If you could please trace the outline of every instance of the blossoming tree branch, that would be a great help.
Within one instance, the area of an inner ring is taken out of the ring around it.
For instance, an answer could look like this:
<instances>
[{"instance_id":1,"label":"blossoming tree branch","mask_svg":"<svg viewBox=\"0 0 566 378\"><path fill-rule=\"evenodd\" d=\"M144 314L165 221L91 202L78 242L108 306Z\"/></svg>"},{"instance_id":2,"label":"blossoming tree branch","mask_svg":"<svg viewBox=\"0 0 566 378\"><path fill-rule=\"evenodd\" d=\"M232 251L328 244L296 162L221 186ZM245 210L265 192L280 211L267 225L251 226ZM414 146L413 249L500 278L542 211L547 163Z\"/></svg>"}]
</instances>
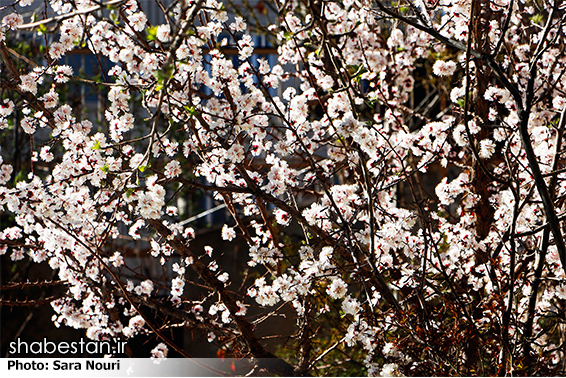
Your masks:
<instances>
[{"instance_id":1,"label":"blossoming tree branch","mask_svg":"<svg viewBox=\"0 0 566 378\"><path fill-rule=\"evenodd\" d=\"M151 24L144 4L135 0L18 0L1 7L0 204L0 252L3 264L47 263L62 290L50 301L55 325L83 329L90 340L129 339L145 333L154 345L154 358L171 353L192 358L168 331L179 326L206 336L200 341L213 344L227 356L257 358L259 368L276 375L338 374L346 364L351 374L386 375L556 375L565 372L566 249L563 224L566 198L564 131L566 122L565 5L560 0L319 0L225 3L215 0L155 1L161 23ZM233 273L218 258L226 251L195 246L200 230L176 206L187 190L211 195L232 217L222 225L222 239L246 244L246 274ZM151 275L128 264L128 244L144 241L148 246L143 257L172 266L173 277ZM71 85L93 88L102 96L103 111L96 122L75 106L69 93ZM94 79L63 62L78 51L94 56L101 73ZM270 330L270 336L257 333L264 319L292 314L289 328ZM275 59L268 59L255 53L258 34L272 43ZM23 49L17 38L39 41L38 50ZM7 292L1 296L5 307L18 305ZM22 285L22 275L2 287ZM275 358L276 364L260 366L263 358ZM13 146L14 135L26 146ZM266 341L279 337L279 348Z\"/></svg>"}]
</instances>

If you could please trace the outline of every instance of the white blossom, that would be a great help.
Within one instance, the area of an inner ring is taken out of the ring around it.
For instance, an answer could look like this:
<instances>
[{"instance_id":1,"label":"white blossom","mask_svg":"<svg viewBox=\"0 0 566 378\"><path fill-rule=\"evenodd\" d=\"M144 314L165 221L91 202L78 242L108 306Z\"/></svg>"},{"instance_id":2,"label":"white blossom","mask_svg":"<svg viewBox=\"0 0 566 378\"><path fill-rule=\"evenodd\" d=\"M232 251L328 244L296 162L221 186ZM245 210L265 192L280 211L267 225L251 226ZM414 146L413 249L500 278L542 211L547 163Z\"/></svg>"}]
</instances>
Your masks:
<instances>
[{"instance_id":1,"label":"white blossom","mask_svg":"<svg viewBox=\"0 0 566 378\"><path fill-rule=\"evenodd\" d=\"M456 70L457 66L455 62L451 61L449 61L437 60L433 66L433 73L438 76L452 76Z\"/></svg>"}]
</instances>

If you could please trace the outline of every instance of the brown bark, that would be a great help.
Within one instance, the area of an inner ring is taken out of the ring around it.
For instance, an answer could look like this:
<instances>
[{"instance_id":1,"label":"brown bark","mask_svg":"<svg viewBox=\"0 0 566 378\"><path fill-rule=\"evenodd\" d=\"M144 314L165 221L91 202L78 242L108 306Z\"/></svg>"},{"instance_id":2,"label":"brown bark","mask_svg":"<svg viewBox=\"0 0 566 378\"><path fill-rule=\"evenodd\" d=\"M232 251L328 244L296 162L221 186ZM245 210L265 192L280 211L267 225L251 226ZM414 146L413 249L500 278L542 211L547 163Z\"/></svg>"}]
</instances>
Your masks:
<instances>
[{"instance_id":1,"label":"brown bark","mask_svg":"<svg viewBox=\"0 0 566 378\"><path fill-rule=\"evenodd\" d=\"M472 165L472 190L478 196L478 200L474 208L476 219L476 237L478 241L485 239L488 235L492 225L494 217L494 210L489 201L490 194L488 188L492 180L482 166L482 163L484 167L490 167L490 162L488 158L482 162L475 159ZM483 97L490 81L491 71L481 60L477 59L475 62L475 77L477 90L474 94L471 111L479 125L481 129L470 142L475 144L479 149L479 142L490 137L490 130L488 124L489 104ZM489 30L489 1L481 0L475 6L471 21L473 23L472 30L473 45L476 51L489 52L489 43L487 37ZM481 264L486 262L488 257L487 254L482 254L476 253L477 264Z\"/></svg>"}]
</instances>

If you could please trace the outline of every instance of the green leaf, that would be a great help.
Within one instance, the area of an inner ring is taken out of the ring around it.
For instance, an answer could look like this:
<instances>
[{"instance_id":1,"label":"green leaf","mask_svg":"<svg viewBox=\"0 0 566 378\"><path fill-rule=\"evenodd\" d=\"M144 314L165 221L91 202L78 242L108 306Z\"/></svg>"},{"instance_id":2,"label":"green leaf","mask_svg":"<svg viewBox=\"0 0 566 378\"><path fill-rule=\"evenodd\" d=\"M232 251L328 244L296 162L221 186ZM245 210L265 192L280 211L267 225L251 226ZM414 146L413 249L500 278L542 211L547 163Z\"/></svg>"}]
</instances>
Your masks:
<instances>
[{"instance_id":1,"label":"green leaf","mask_svg":"<svg viewBox=\"0 0 566 378\"><path fill-rule=\"evenodd\" d=\"M189 114L191 116L199 115L201 113L193 106L184 106L185 109Z\"/></svg>"},{"instance_id":2,"label":"green leaf","mask_svg":"<svg viewBox=\"0 0 566 378\"><path fill-rule=\"evenodd\" d=\"M39 35L43 35L47 33L47 28L44 24L40 24L38 27L38 33Z\"/></svg>"},{"instance_id":3,"label":"green leaf","mask_svg":"<svg viewBox=\"0 0 566 378\"><path fill-rule=\"evenodd\" d=\"M110 18L115 24L119 24L119 22L117 14L115 10L111 10L110 14Z\"/></svg>"},{"instance_id":4,"label":"green leaf","mask_svg":"<svg viewBox=\"0 0 566 378\"><path fill-rule=\"evenodd\" d=\"M373 98L375 99L370 99L366 101L365 100L365 104L370 108L373 108L376 104L377 103L377 99Z\"/></svg>"},{"instance_id":5,"label":"green leaf","mask_svg":"<svg viewBox=\"0 0 566 378\"><path fill-rule=\"evenodd\" d=\"M104 166L100 168L103 172L109 173L110 171L108 164L105 164Z\"/></svg>"},{"instance_id":6,"label":"green leaf","mask_svg":"<svg viewBox=\"0 0 566 378\"><path fill-rule=\"evenodd\" d=\"M353 78L356 78L360 76L364 73L368 72L368 70L363 66L365 65L362 64L358 65L349 65L345 68L347 68L349 74L352 75Z\"/></svg>"},{"instance_id":7,"label":"green leaf","mask_svg":"<svg viewBox=\"0 0 566 378\"><path fill-rule=\"evenodd\" d=\"M142 165L138 168L141 173L142 171L142 173L147 170L147 168L151 167L151 164L149 163L146 165Z\"/></svg>"},{"instance_id":8,"label":"green leaf","mask_svg":"<svg viewBox=\"0 0 566 378\"><path fill-rule=\"evenodd\" d=\"M99 150L101 147L100 142L97 140L96 140L94 146L90 148L94 150Z\"/></svg>"},{"instance_id":9,"label":"green leaf","mask_svg":"<svg viewBox=\"0 0 566 378\"><path fill-rule=\"evenodd\" d=\"M149 41L153 41L157 40L157 26L153 26L148 29L147 30L147 35L146 39Z\"/></svg>"},{"instance_id":10,"label":"green leaf","mask_svg":"<svg viewBox=\"0 0 566 378\"><path fill-rule=\"evenodd\" d=\"M19 183L17 182L25 181L27 177L27 176L24 170L20 170L17 174L14 179L14 183Z\"/></svg>"},{"instance_id":11,"label":"green leaf","mask_svg":"<svg viewBox=\"0 0 566 378\"><path fill-rule=\"evenodd\" d=\"M543 19L543 15L541 14L536 14L532 16L531 16L530 20L534 23L540 25L542 25Z\"/></svg>"},{"instance_id":12,"label":"green leaf","mask_svg":"<svg viewBox=\"0 0 566 378\"><path fill-rule=\"evenodd\" d=\"M153 76L157 79L157 84L162 86L164 81L172 76L173 72L173 65L169 65L169 66L163 68L159 70L157 70L153 72ZM157 89L158 90L162 89L162 87Z\"/></svg>"}]
</instances>

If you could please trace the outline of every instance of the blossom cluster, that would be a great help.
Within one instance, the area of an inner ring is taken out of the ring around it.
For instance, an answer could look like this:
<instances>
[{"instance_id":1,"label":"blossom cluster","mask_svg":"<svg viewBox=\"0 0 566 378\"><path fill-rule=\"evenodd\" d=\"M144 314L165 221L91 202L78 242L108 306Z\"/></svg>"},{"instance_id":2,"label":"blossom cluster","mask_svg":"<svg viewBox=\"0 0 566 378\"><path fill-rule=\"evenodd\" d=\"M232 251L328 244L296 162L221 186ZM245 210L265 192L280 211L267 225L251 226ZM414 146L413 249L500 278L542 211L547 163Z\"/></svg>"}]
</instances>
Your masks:
<instances>
[{"instance_id":1,"label":"blossom cluster","mask_svg":"<svg viewBox=\"0 0 566 378\"><path fill-rule=\"evenodd\" d=\"M566 281L560 227L551 228L553 219L563 220L566 175L562 163L565 121L566 65L562 48L565 30L555 13L541 13L528 2L421 1L398 7L363 0L325 1L315 13L302 1L276 2L278 22L264 27L276 50L275 60L256 55L257 41L244 18L227 12L227 5L217 0L177 2L167 11L165 21L154 26L138 1L113 2L108 17L91 1L49 0L57 21L56 34L49 33L45 56L33 66L12 70L14 58L2 53L6 68L1 72L16 83L0 100L0 132L3 138L15 127L30 139L27 166L14 161L7 144L0 151L0 209L14 217L0 229L0 253L15 264L26 258L36 263L47 262L67 288L64 296L52 302L54 324L82 329L93 340L151 334L158 342L150 354L156 361L166 357L171 344L143 314L144 306L175 320L162 327L185 326L203 333L207 341L248 356L268 355L253 329L265 319L292 311L301 351L314 367L337 347L363 356L359 361L369 375L450 374L502 373L522 368L523 361L542 372L555 372L564 354L561 350ZM244 279L227 264L229 253L207 240L203 248L183 197L189 189L225 206L232 219L218 227L219 242L245 244L247 265ZM105 104L95 123L72 106L63 88L78 81L97 87ZM109 65L96 80L63 63L63 57L76 48L83 48ZM44 34L48 31L25 15L12 12L1 18L0 51L18 29ZM155 272L132 265L142 255L160 267ZM312 343L307 340L330 337L334 346ZM475 350L463 344L470 334L478 345ZM19 0L20 8L34 1ZM132 245L142 246L133 256Z\"/></svg>"}]
</instances>

